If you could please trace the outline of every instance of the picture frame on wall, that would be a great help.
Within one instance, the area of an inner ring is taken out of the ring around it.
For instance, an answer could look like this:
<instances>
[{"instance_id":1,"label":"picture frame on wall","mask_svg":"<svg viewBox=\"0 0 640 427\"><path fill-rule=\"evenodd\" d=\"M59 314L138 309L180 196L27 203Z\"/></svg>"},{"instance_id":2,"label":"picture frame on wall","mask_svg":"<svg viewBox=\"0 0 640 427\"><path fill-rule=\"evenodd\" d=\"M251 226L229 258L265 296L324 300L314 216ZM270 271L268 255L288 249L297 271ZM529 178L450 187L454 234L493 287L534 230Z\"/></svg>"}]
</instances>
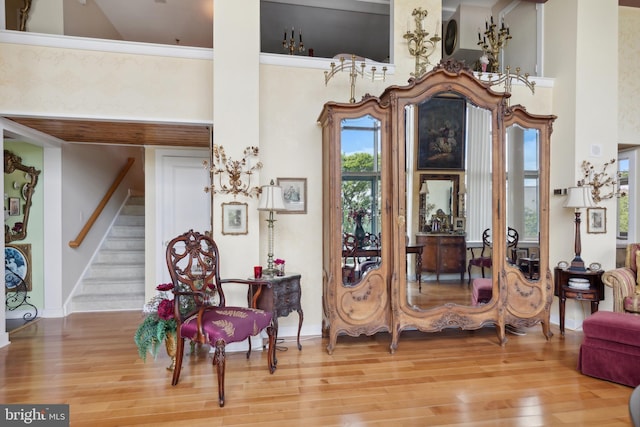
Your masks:
<instances>
[{"instance_id":1,"label":"picture frame on wall","mask_svg":"<svg viewBox=\"0 0 640 427\"><path fill-rule=\"evenodd\" d=\"M277 185L282 187L284 203L286 210L284 211L278 211L279 214L307 214L307 178L277 178Z\"/></svg>"},{"instance_id":2,"label":"picture frame on wall","mask_svg":"<svg viewBox=\"0 0 640 427\"><path fill-rule=\"evenodd\" d=\"M248 234L248 224L247 220L248 216L248 204L239 202L232 202L228 203L222 203L222 235L244 235Z\"/></svg>"},{"instance_id":3,"label":"picture frame on wall","mask_svg":"<svg viewBox=\"0 0 640 427\"><path fill-rule=\"evenodd\" d=\"M31 270L31 244L7 244L5 247L5 291L10 292L15 291L23 280L27 291L32 291Z\"/></svg>"},{"instance_id":4,"label":"picture frame on wall","mask_svg":"<svg viewBox=\"0 0 640 427\"><path fill-rule=\"evenodd\" d=\"M464 232L466 228L466 218L462 217L455 217L454 220L453 226L453 230L460 233L460 232Z\"/></svg>"},{"instance_id":5,"label":"picture frame on wall","mask_svg":"<svg viewBox=\"0 0 640 427\"><path fill-rule=\"evenodd\" d=\"M442 170L464 170L466 108L466 101L460 98L446 97L434 97L418 105L418 145L417 170L435 169Z\"/></svg>"},{"instance_id":6,"label":"picture frame on wall","mask_svg":"<svg viewBox=\"0 0 640 427\"><path fill-rule=\"evenodd\" d=\"M597 234L606 233L606 207L597 207L595 208L587 208L587 232L591 234Z\"/></svg>"}]
</instances>

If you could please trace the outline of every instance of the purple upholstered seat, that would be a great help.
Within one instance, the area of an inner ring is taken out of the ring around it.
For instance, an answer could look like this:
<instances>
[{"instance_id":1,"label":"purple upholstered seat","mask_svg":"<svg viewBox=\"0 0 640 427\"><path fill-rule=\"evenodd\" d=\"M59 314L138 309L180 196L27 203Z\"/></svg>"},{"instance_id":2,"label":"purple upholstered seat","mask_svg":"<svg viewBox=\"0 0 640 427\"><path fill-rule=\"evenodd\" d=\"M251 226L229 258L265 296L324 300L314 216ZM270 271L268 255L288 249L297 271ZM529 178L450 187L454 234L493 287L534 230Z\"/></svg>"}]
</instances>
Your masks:
<instances>
[{"instance_id":1,"label":"purple upholstered seat","mask_svg":"<svg viewBox=\"0 0 640 427\"><path fill-rule=\"evenodd\" d=\"M475 306L488 303L492 297L492 290L493 284L492 279L488 278L474 278L472 286L472 305Z\"/></svg>"},{"instance_id":2,"label":"purple upholstered seat","mask_svg":"<svg viewBox=\"0 0 640 427\"><path fill-rule=\"evenodd\" d=\"M205 343L214 343L221 340L226 343L243 341L251 336L255 336L262 330L266 328L270 325L272 317L272 313L251 308L235 307L212 307L203 313L202 318L202 326ZM183 322L181 326L181 337L195 341L197 340L198 324L196 313Z\"/></svg>"},{"instance_id":3,"label":"purple upholstered seat","mask_svg":"<svg viewBox=\"0 0 640 427\"><path fill-rule=\"evenodd\" d=\"M578 368L583 374L634 387L640 385L640 316L625 313L600 311L588 317L583 323L584 339L580 349Z\"/></svg>"}]
</instances>

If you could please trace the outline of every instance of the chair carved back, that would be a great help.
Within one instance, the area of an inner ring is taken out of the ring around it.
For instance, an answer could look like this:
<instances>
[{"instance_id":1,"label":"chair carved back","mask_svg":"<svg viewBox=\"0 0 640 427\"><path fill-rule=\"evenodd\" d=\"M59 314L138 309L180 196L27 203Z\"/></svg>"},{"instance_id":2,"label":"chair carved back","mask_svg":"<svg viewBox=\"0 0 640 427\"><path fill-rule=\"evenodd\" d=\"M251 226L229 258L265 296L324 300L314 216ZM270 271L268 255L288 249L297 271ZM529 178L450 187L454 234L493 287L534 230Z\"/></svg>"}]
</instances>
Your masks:
<instances>
[{"instance_id":1,"label":"chair carved back","mask_svg":"<svg viewBox=\"0 0 640 427\"><path fill-rule=\"evenodd\" d=\"M225 306L225 295L220 285L219 270L219 255L217 245L209 236L190 230L188 232L175 238L169 242L166 254L166 259L174 289L176 301L175 307L176 319L183 319L196 312L199 307L212 305ZM190 310L180 316L179 309L185 306L185 298L195 304L195 310Z\"/></svg>"}]
</instances>

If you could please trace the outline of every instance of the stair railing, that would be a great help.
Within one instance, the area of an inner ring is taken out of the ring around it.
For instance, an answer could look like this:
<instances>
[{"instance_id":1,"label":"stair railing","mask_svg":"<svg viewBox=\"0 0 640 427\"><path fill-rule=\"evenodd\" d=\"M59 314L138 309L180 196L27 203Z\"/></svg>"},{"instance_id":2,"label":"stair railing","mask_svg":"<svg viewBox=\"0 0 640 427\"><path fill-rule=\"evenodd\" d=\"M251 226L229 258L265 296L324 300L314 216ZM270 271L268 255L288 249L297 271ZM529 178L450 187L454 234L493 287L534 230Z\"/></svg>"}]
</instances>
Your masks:
<instances>
[{"instance_id":1,"label":"stair railing","mask_svg":"<svg viewBox=\"0 0 640 427\"><path fill-rule=\"evenodd\" d=\"M122 181L132 166L135 160L134 158L130 157L127 162L118 175L90 217L75 239L69 242L69 246L72 248L78 248L98 218Z\"/></svg>"}]
</instances>

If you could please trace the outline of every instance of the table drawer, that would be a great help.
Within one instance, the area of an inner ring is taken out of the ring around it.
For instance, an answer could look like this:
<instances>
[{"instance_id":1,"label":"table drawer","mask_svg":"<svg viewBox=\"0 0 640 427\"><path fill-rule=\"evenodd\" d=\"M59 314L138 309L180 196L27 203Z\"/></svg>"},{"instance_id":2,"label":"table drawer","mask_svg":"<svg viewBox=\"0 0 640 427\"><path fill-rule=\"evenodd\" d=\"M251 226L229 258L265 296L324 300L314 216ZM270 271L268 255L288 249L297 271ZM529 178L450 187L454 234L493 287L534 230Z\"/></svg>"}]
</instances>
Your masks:
<instances>
[{"instance_id":1,"label":"table drawer","mask_svg":"<svg viewBox=\"0 0 640 427\"><path fill-rule=\"evenodd\" d=\"M597 301L598 299L596 290L564 290L564 294L566 298L570 298L578 300Z\"/></svg>"}]
</instances>

